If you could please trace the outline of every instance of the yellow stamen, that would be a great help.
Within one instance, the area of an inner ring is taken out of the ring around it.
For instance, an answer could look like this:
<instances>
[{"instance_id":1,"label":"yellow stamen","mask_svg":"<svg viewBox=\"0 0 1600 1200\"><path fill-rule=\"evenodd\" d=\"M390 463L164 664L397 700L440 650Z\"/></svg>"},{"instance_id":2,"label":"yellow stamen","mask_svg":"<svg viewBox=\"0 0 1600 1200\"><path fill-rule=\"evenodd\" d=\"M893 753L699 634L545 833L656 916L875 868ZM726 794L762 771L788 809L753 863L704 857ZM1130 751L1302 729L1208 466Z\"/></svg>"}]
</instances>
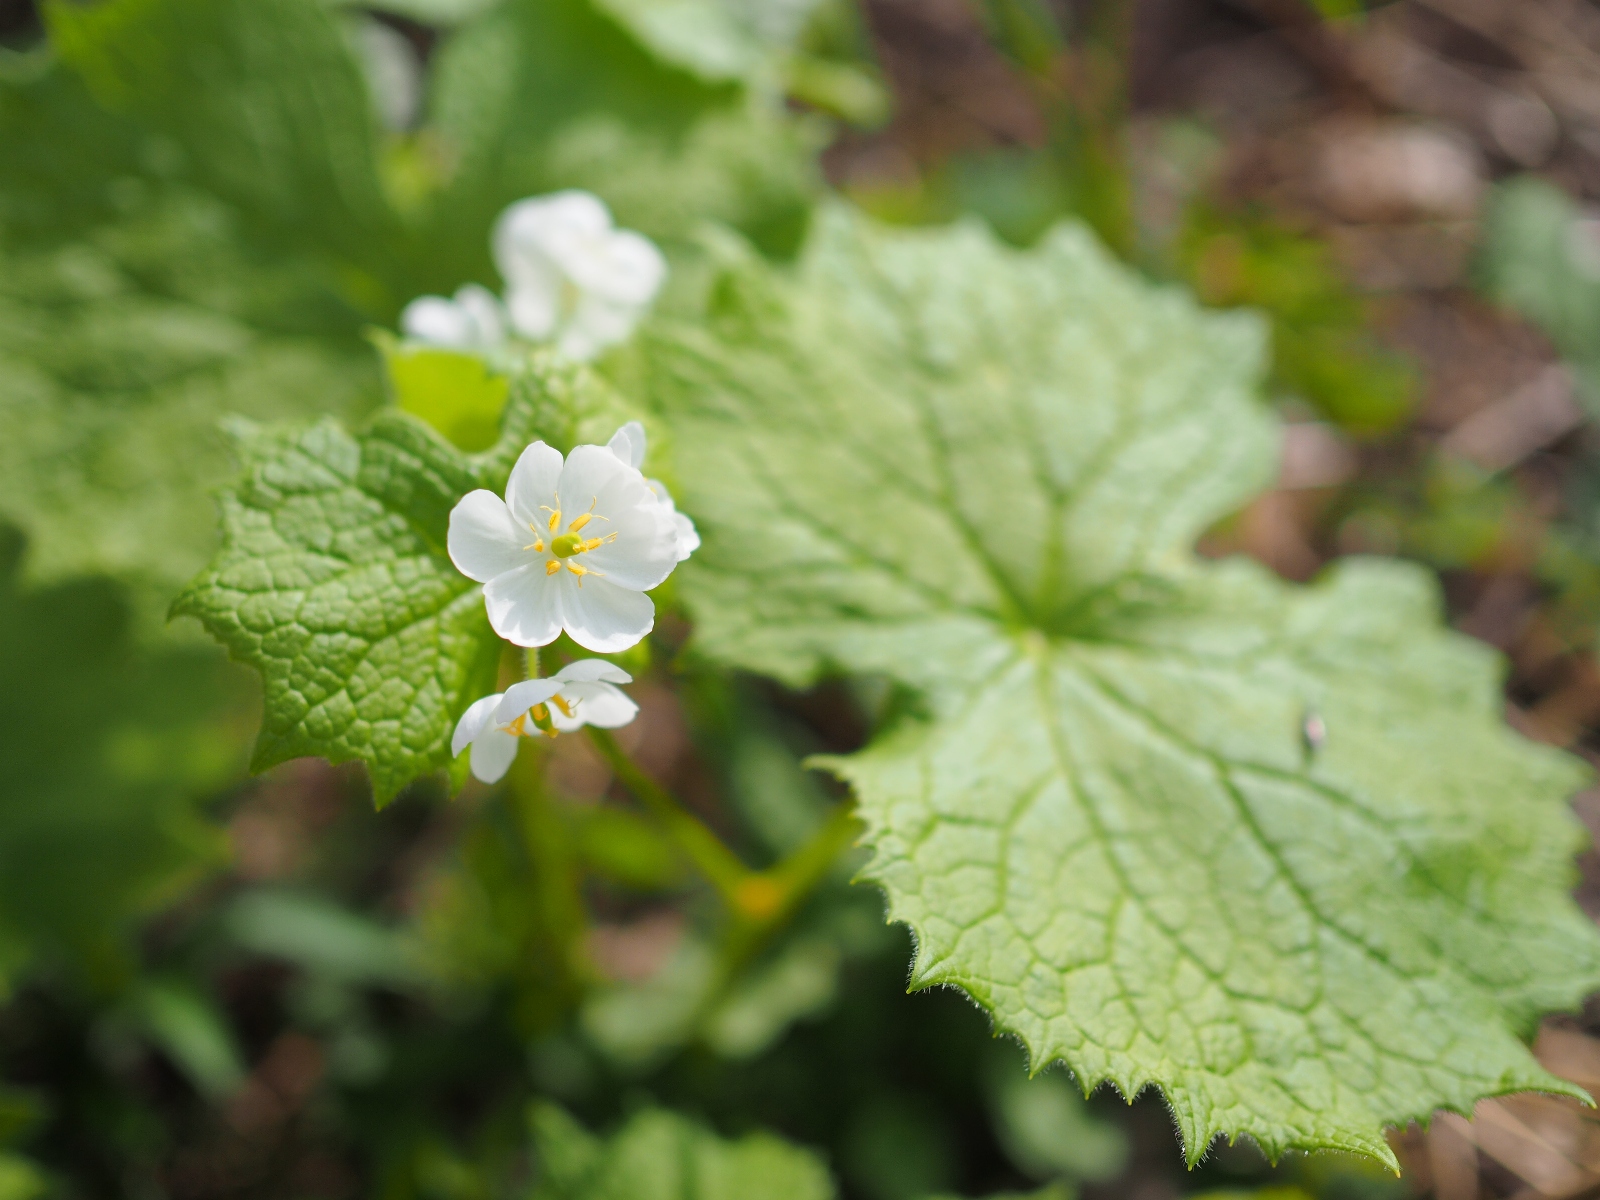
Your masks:
<instances>
[{"instance_id":1,"label":"yellow stamen","mask_svg":"<svg viewBox=\"0 0 1600 1200\"><path fill-rule=\"evenodd\" d=\"M561 565L560 561L556 560L551 560L547 562L546 570L547 576L559 572Z\"/></svg>"},{"instance_id":2,"label":"yellow stamen","mask_svg":"<svg viewBox=\"0 0 1600 1200\"><path fill-rule=\"evenodd\" d=\"M574 709L560 695L552 696L552 702L569 718L574 717Z\"/></svg>"},{"instance_id":3,"label":"yellow stamen","mask_svg":"<svg viewBox=\"0 0 1600 1200\"><path fill-rule=\"evenodd\" d=\"M545 547L542 539L537 539L534 543L522 547L523 550L532 550L542 553Z\"/></svg>"},{"instance_id":4,"label":"yellow stamen","mask_svg":"<svg viewBox=\"0 0 1600 1200\"><path fill-rule=\"evenodd\" d=\"M536 723L542 723L548 719L548 711L545 704L541 703L536 705L532 708L531 713Z\"/></svg>"},{"instance_id":5,"label":"yellow stamen","mask_svg":"<svg viewBox=\"0 0 1600 1200\"><path fill-rule=\"evenodd\" d=\"M592 518L590 513L583 513L572 521L569 526L569 532L576 532L580 530L590 522Z\"/></svg>"},{"instance_id":6,"label":"yellow stamen","mask_svg":"<svg viewBox=\"0 0 1600 1200\"><path fill-rule=\"evenodd\" d=\"M559 525L561 518L561 513L558 508L557 510L553 510L548 525L549 530L553 532Z\"/></svg>"},{"instance_id":7,"label":"yellow stamen","mask_svg":"<svg viewBox=\"0 0 1600 1200\"><path fill-rule=\"evenodd\" d=\"M523 736L525 729L525 725L528 714L524 713L516 718L505 727L506 731L516 736Z\"/></svg>"}]
</instances>

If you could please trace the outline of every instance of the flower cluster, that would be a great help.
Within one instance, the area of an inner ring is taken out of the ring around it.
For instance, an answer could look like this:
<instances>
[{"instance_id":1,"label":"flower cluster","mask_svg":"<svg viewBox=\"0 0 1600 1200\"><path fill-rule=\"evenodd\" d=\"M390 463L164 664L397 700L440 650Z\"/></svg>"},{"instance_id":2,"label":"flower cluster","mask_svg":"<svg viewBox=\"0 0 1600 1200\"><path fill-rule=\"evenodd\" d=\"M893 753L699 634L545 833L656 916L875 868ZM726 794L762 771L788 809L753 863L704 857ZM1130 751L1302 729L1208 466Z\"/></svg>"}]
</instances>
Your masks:
<instances>
[{"instance_id":1,"label":"flower cluster","mask_svg":"<svg viewBox=\"0 0 1600 1200\"><path fill-rule=\"evenodd\" d=\"M652 241L637 233L615 228L609 211L601 199L584 191L570 190L514 203L500 216L491 238L495 263L506 286L503 301L478 284L465 285L451 298L423 295L402 312L401 329L408 338L431 345L488 355L503 352L513 336L533 342L551 343L568 359L587 362L609 347L627 339L652 302L666 277L666 262Z\"/></svg>"},{"instance_id":2,"label":"flower cluster","mask_svg":"<svg viewBox=\"0 0 1600 1200\"><path fill-rule=\"evenodd\" d=\"M446 548L458 570L482 585L488 618L497 635L525 648L548 645L564 631L579 645L596 653L615 653L636 645L654 626L654 604L645 593L658 585L701 544L692 521L677 510L665 486L641 474L647 437L636 420L619 429L606 446L580 444L566 456L540 440L527 447L514 466L503 498L481 488L465 496L451 512ZM471 705L456 728L454 754L471 742L473 774L489 783L501 777L514 756L517 736L566 731L588 724L608 728L628 723L638 709L611 684L631 681L620 669L592 658L575 663L547 679L531 679Z\"/></svg>"}]
</instances>

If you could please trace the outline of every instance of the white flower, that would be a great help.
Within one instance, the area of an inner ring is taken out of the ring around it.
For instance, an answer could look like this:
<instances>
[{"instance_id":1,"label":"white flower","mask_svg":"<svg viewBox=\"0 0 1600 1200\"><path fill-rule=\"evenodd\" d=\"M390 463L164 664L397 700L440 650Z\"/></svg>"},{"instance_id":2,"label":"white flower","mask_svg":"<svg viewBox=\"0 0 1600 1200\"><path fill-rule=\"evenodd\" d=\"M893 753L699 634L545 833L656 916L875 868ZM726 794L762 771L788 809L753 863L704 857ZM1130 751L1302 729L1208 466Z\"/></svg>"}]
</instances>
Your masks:
<instances>
[{"instance_id":1,"label":"white flower","mask_svg":"<svg viewBox=\"0 0 1600 1200\"><path fill-rule=\"evenodd\" d=\"M518 334L535 341L554 341L562 355L584 362L629 336L665 280L666 262L654 244L639 233L615 228L609 211L599 198L585 191L569 190L512 204L500 217L493 234L493 254L506 286L506 302L511 324Z\"/></svg>"},{"instance_id":2,"label":"white flower","mask_svg":"<svg viewBox=\"0 0 1600 1200\"><path fill-rule=\"evenodd\" d=\"M430 295L419 297L407 305L400 317L400 328L408 338L431 345L470 352L491 353L500 349L507 339L506 318L500 300L486 289L476 284L468 284L458 289L453 299Z\"/></svg>"},{"instance_id":3,"label":"white flower","mask_svg":"<svg viewBox=\"0 0 1600 1200\"><path fill-rule=\"evenodd\" d=\"M661 584L680 560L675 512L661 503L640 472L600 445L579 445L566 458L541 440L526 448L510 474L504 501L482 488L466 495L451 512L447 542L449 556L463 574L482 584L490 623L498 635L520 646L545 646L565 630L577 644L597 653L612 653L632 647L653 628L654 604L643 593Z\"/></svg>"},{"instance_id":4,"label":"white flower","mask_svg":"<svg viewBox=\"0 0 1600 1200\"><path fill-rule=\"evenodd\" d=\"M452 755L457 755L471 743L470 766L473 775L485 783L494 783L504 776L516 756L518 736L556 736L557 732L574 732L587 723L602 728L616 728L631 722L639 712L637 704L613 684L632 682L631 676L612 664L596 658L576 661L550 677L524 681L503 692L484 697L470 705L457 724L452 741Z\"/></svg>"},{"instance_id":5,"label":"white flower","mask_svg":"<svg viewBox=\"0 0 1600 1200\"><path fill-rule=\"evenodd\" d=\"M678 542L678 561L685 561L701 544L701 540L692 520L686 515L678 512L669 491L659 480L647 479L647 484L671 516ZM637 470L641 470L646 450L646 434L640 421L630 421L616 431L608 443L608 447L620 460Z\"/></svg>"}]
</instances>

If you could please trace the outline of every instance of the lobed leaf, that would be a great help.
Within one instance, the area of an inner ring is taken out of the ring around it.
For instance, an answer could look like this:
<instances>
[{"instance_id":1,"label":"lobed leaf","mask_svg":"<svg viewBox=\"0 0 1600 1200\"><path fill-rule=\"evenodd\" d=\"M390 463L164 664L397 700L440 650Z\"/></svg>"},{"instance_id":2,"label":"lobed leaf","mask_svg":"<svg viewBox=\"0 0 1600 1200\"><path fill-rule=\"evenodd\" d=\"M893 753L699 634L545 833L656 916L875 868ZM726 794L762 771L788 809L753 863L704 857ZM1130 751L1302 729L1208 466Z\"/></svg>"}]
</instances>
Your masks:
<instances>
[{"instance_id":1,"label":"lobed leaf","mask_svg":"<svg viewBox=\"0 0 1600 1200\"><path fill-rule=\"evenodd\" d=\"M540 435L566 446L581 432L594 439L596 419L608 434L614 426L586 378L555 368L534 368L516 382L501 422L500 441L482 454L465 454L411 414L385 409L357 436L329 418L305 430L237 426L244 476L222 496L223 544L212 563L174 603L173 613L196 616L235 658L259 669L267 702L252 769L307 755L367 763L380 806L414 779L449 764L453 724L471 701L492 691L502 645L487 624L480 587L457 571L445 551L449 511L466 492L483 486L501 492L517 454Z\"/></svg>"},{"instance_id":2,"label":"lobed leaf","mask_svg":"<svg viewBox=\"0 0 1600 1200\"><path fill-rule=\"evenodd\" d=\"M1267 1152L1338 1147L1394 1164L1382 1128L1516 1089L1576 1090L1540 1069L1524 1045L1542 1011L1573 1005L1600 982L1600 938L1568 898L1579 831L1562 802L1587 776L1578 762L1515 737L1499 720L1497 657L1437 625L1437 595L1416 568L1351 560L1308 589L1284 584L1247 562L1200 563L1188 549L1197 534L1271 480L1276 431L1255 398L1262 332L1252 318L1201 313L1185 296L1136 281L1075 228L1059 228L1031 253L1010 252L973 224L932 232L888 232L835 208L823 217L792 283L749 259L729 263L707 325L660 328L650 346L652 400L674 432L682 500L706 539L680 580L704 654L802 686L833 670L883 673L920 694L926 719L901 724L859 754L823 761L854 786L875 856L866 871L918 938L912 986L960 985L1027 1045L1035 1069L1060 1058L1088 1091L1108 1080L1129 1097L1152 1085L1166 1093L1193 1162L1217 1134L1252 1136Z\"/></svg>"}]
</instances>

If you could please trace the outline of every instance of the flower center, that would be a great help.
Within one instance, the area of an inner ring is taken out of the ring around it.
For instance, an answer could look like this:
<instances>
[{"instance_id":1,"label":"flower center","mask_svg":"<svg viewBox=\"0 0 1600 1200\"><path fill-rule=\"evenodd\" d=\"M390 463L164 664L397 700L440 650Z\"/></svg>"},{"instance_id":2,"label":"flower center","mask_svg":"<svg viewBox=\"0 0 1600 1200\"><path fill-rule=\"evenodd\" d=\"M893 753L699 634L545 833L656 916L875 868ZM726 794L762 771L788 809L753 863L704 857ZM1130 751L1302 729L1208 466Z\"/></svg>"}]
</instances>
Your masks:
<instances>
[{"instance_id":1,"label":"flower center","mask_svg":"<svg viewBox=\"0 0 1600 1200\"><path fill-rule=\"evenodd\" d=\"M590 547L579 533L569 531L554 538L551 542L551 550L558 558L566 559L582 552ZM597 538L594 543L598 545Z\"/></svg>"}]
</instances>

